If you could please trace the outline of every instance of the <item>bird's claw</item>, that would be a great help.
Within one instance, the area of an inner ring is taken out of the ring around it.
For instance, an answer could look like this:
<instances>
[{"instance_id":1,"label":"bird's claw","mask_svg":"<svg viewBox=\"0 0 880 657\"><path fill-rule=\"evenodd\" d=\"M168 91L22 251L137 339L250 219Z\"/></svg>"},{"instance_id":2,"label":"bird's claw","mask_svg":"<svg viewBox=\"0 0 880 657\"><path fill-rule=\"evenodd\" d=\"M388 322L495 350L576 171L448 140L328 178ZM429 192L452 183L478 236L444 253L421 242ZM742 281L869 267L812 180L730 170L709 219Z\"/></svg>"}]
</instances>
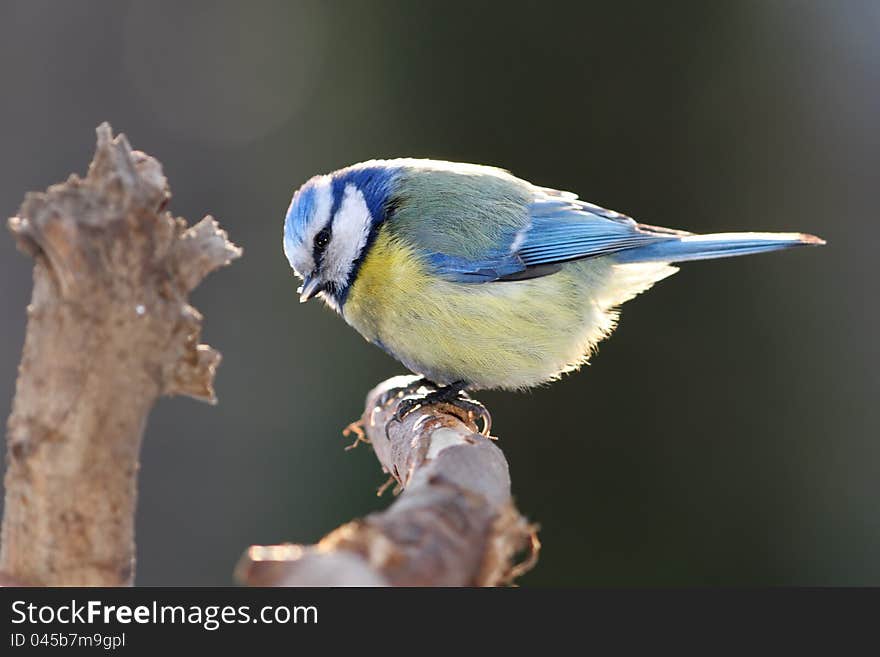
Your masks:
<instances>
[{"instance_id":1,"label":"bird's claw","mask_svg":"<svg viewBox=\"0 0 880 657\"><path fill-rule=\"evenodd\" d=\"M481 426L477 425L480 434L488 437L491 430L492 422L491 415L486 407L480 402L471 398L462 390L456 386L448 386L435 389L420 396L406 396L399 403L393 416L386 426L386 437L391 423L401 423L411 413L421 407L437 404L447 404L464 412L465 416L461 419L470 422L479 419ZM426 385L422 381L413 392Z\"/></svg>"},{"instance_id":2,"label":"bird's claw","mask_svg":"<svg viewBox=\"0 0 880 657\"><path fill-rule=\"evenodd\" d=\"M428 388L437 389L429 382L425 378L420 378L414 380L405 386L389 388L383 392L376 398L375 407L378 409L384 408L400 397L407 397L418 393L421 388Z\"/></svg>"},{"instance_id":3,"label":"bird's claw","mask_svg":"<svg viewBox=\"0 0 880 657\"><path fill-rule=\"evenodd\" d=\"M392 418L392 421L400 423L412 412L427 403L427 395L420 398L418 397L406 397L400 401Z\"/></svg>"},{"instance_id":4,"label":"bird's claw","mask_svg":"<svg viewBox=\"0 0 880 657\"><path fill-rule=\"evenodd\" d=\"M457 399L446 402L453 406L464 411L467 415L467 421L473 421L478 426L480 434L489 438L492 425L492 418L487 406L476 400L464 394ZM479 420L479 425L474 421Z\"/></svg>"}]
</instances>

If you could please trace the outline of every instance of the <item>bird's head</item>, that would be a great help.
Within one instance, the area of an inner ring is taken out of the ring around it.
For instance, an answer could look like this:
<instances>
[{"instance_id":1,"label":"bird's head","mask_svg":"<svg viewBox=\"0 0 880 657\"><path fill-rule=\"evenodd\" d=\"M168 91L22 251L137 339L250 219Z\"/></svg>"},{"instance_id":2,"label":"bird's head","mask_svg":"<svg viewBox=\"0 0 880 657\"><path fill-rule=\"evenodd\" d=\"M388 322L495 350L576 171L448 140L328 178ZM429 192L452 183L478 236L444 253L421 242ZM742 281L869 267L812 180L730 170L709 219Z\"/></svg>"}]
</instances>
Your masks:
<instances>
[{"instance_id":1,"label":"bird's head","mask_svg":"<svg viewBox=\"0 0 880 657\"><path fill-rule=\"evenodd\" d=\"M283 244L285 254L295 272L303 281L300 291L300 301L305 302L319 294L338 310L344 303L349 288L380 224L386 217L394 183L395 169L378 162L369 162L310 179L295 192L285 219Z\"/></svg>"}]
</instances>

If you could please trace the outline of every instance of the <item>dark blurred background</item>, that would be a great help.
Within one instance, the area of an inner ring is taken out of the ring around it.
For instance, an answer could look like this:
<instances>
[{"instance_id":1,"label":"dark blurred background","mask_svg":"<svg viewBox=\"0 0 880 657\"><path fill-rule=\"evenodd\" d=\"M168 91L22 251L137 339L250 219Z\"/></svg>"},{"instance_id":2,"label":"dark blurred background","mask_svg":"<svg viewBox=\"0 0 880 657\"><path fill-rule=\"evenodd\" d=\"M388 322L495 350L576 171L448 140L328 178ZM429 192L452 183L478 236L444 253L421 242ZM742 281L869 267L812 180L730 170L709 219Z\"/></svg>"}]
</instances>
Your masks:
<instances>
[{"instance_id":1,"label":"dark blurred background","mask_svg":"<svg viewBox=\"0 0 880 657\"><path fill-rule=\"evenodd\" d=\"M240 552L250 543L311 542L343 522L390 503L374 494L383 477L369 448L344 453L340 428L359 415L367 389L403 368L368 344L325 307L297 303L296 282L281 251L281 222L293 190L311 175L372 157L421 156L500 165L538 184L563 188L647 222L703 232L754 229L811 231L830 241L826 248L686 265L681 273L625 306L619 329L586 370L530 394L481 393L494 415L520 509L542 527L543 557L523 585L687 585L880 584L880 378L877 199L880 164L880 4L866 2L461 2L19 2L0 3L0 215L14 215L24 194L83 172L93 153L95 125L105 120L163 163L174 194L171 209L192 221L212 212L246 253L244 259L208 278L192 301L206 317L204 340L223 351L216 408L184 398L161 400L150 419L143 450L138 526L138 584L228 584ZM30 291L31 261L0 235L0 417L9 413Z\"/></svg>"}]
</instances>

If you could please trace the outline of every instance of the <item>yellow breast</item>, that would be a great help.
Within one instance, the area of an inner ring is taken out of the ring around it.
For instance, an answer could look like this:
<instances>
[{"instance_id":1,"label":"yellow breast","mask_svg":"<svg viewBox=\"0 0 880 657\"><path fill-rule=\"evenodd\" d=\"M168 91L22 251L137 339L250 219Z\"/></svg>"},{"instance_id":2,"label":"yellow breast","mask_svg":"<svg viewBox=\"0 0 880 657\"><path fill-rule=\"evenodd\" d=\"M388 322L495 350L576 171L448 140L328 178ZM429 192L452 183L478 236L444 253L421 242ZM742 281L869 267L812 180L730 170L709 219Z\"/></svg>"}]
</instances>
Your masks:
<instances>
[{"instance_id":1,"label":"yellow breast","mask_svg":"<svg viewBox=\"0 0 880 657\"><path fill-rule=\"evenodd\" d=\"M676 270L665 265L616 265L606 257L567 263L558 274L524 281L471 284L448 282L435 276L412 249L392 237L388 231L381 231L361 266L342 311L345 320L366 338L386 349L408 368L442 385L463 379L474 388L523 388L549 381L585 362L597 343L613 329L616 316L613 307Z\"/></svg>"}]
</instances>

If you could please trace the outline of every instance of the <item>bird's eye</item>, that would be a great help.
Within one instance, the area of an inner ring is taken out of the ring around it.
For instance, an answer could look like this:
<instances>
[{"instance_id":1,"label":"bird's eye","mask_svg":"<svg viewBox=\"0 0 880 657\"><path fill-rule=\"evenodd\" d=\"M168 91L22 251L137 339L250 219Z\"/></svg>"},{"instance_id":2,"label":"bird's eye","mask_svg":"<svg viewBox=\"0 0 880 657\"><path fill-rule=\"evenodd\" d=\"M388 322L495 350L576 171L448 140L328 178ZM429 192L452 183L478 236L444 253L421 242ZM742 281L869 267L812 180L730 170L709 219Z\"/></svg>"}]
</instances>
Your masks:
<instances>
[{"instance_id":1,"label":"bird's eye","mask_svg":"<svg viewBox=\"0 0 880 657\"><path fill-rule=\"evenodd\" d=\"M325 228L318 232L314 239L314 248L317 253L322 253L327 247L331 239L331 233L329 228Z\"/></svg>"}]
</instances>

